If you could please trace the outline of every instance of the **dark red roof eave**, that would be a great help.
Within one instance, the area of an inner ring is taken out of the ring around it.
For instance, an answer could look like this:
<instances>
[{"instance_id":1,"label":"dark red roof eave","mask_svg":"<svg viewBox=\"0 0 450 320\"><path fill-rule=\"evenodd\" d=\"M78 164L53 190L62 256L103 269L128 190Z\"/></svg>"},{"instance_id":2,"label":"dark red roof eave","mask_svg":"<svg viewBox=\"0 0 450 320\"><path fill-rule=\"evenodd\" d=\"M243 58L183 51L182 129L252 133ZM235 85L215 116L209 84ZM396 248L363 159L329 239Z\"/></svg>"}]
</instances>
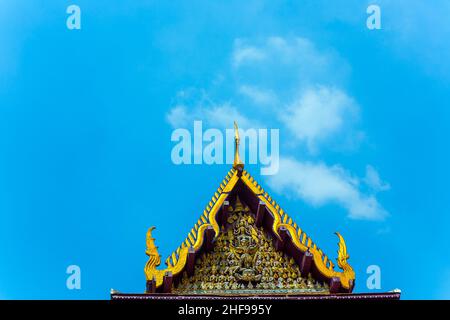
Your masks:
<instances>
[{"instance_id":1,"label":"dark red roof eave","mask_svg":"<svg viewBox=\"0 0 450 320\"><path fill-rule=\"evenodd\" d=\"M385 293L361 293L355 294L351 293L329 294L324 294L284 295L214 295L187 295L165 294L161 293L155 294L129 294L119 293L111 294L111 300L184 300L188 301L201 300L400 300L401 292L387 292Z\"/></svg>"}]
</instances>

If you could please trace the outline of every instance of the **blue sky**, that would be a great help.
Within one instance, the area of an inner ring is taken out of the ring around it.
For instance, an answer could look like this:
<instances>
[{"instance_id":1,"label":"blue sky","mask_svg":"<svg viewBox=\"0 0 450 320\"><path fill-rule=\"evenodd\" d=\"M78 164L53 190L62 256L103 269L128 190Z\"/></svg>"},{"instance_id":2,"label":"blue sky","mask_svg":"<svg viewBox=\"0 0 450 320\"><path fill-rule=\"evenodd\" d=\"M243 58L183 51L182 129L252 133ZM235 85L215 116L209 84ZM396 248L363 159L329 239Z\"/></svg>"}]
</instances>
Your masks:
<instances>
[{"instance_id":1,"label":"blue sky","mask_svg":"<svg viewBox=\"0 0 450 320\"><path fill-rule=\"evenodd\" d=\"M236 118L243 127L279 128L281 167L276 176L259 176L258 164L246 167L329 256L336 257L337 239L333 234L337 230L344 235L357 277L356 292L366 292L367 266L380 265L382 291L400 288L405 299L450 299L449 210L450 153L448 149L450 84L449 3L438 0L428 7L424 1L292 1L228 1L221 4L209 1L7 1L0 3L0 299L108 299L110 287L125 292L144 292L145 234L148 227L157 226L154 235L163 258L182 242L230 167L226 165L174 165L171 160L171 132L178 127L192 128L193 120L203 120L205 127L229 129ZM381 7L382 30L366 29L366 7L373 2ZM66 8L73 3L81 7L81 30L66 29ZM73 263L81 268L81 290L66 289L66 268Z\"/></svg>"}]
</instances>

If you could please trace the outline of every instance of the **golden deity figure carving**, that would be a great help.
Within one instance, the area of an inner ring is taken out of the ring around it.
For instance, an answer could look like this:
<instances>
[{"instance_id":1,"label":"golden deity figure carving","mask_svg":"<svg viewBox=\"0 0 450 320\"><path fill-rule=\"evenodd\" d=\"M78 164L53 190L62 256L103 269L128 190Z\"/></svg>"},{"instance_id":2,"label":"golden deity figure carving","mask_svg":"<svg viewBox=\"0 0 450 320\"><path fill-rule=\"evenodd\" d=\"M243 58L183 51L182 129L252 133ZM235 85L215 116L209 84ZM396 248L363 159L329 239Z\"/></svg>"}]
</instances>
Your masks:
<instances>
[{"instance_id":1,"label":"golden deity figure carving","mask_svg":"<svg viewBox=\"0 0 450 320\"><path fill-rule=\"evenodd\" d=\"M205 253L195 261L194 275L190 278L185 271L181 280L174 288L174 292L179 294L238 293L253 293L276 292L285 294L299 292L322 293L328 293L328 286L313 279L310 274L302 276L295 261L284 253L276 251L273 245L272 240L263 230L254 225L255 220L253 214L237 198L234 209L230 208L229 213L227 230L222 230L216 241L212 252Z\"/></svg>"},{"instance_id":2,"label":"golden deity figure carving","mask_svg":"<svg viewBox=\"0 0 450 320\"><path fill-rule=\"evenodd\" d=\"M258 255L255 254L258 248L258 242L257 233L251 224L255 221L250 215L244 215L239 219L233 231L234 238L230 245L230 252L229 257L233 261L237 261L239 264L231 269L236 279L239 280L248 282L253 281L260 281L262 276L259 270L256 268ZM240 205L239 201L238 205Z\"/></svg>"}]
</instances>

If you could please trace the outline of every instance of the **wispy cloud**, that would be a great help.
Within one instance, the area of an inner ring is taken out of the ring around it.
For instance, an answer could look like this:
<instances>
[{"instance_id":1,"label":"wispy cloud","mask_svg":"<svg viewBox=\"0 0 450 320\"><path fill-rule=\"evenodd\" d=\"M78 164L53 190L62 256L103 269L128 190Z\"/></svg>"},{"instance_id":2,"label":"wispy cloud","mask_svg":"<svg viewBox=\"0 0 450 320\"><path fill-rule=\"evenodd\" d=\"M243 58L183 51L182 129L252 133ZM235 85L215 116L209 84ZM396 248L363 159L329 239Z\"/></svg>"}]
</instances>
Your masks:
<instances>
[{"instance_id":1,"label":"wispy cloud","mask_svg":"<svg viewBox=\"0 0 450 320\"><path fill-rule=\"evenodd\" d=\"M191 116L189 115L186 107L182 105L177 105L171 109L166 116L166 118L168 122L173 128L177 128L185 126L191 121Z\"/></svg>"},{"instance_id":2,"label":"wispy cloud","mask_svg":"<svg viewBox=\"0 0 450 320\"><path fill-rule=\"evenodd\" d=\"M233 61L235 66L241 66L247 64L258 63L264 60L271 62L285 63L290 65L295 64L306 66L302 62L306 61L314 68L323 67L327 66L330 61L330 57L323 53L318 51L314 44L308 39L300 37L283 38L285 37L272 36L255 41L251 41L244 39L236 39L233 51Z\"/></svg>"},{"instance_id":3,"label":"wispy cloud","mask_svg":"<svg viewBox=\"0 0 450 320\"><path fill-rule=\"evenodd\" d=\"M314 152L320 143L328 138L333 137L352 126L357 119L359 111L359 108L353 99L344 92L338 89L321 86L313 88L308 88L292 103L288 106L286 112L281 113L281 121L291 132L296 139L307 144L310 150Z\"/></svg>"},{"instance_id":4,"label":"wispy cloud","mask_svg":"<svg viewBox=\"0 0 450 320\"><path fill-rule=\"evenodd\" d=\"M237 39L233 48L232 59L234 67L233 71L238 79L246 80L249 85L264 87L269 83L278 93L292 95L303 86L318 83L328 85L334 82L341 82L348 76L350 68L347 62L343 59L332 49L318 49L313 42L303 37L283 37L273 36L257 40Z\"/></svg>"},{"instance_id":5,"label":"wispy cloud","mask_svg":"<svg viewBox=\"0 0 450 320\"><path fill-rule=\"evenodd\" d=\"M256 104L265 106L266 105L272 105L276 103L277 99L275 94L270 90L265 90L254 86L248 85L241 85L239 88L239 92L250 99Z\"/></svg>"},{"instance_id":6,"label":"wispy cloud","mask_svg":"<svg viewBox=\"0 0 450 320\"><path fill-rule=\"evenodd\" d=\"M361 179L353 176L339 165L329 166L323 163L302 162L289 158L280 159L280 169L278 174L268 177L269 185L275 190L280 193L287 193L297 197L315 206L319 206L328 203L335 203L340 205L347 209L349 217L356 219L381 220L387 216L387 213L377 200L374 194L364 194L361 190Z\"/></svg>"},{"instance_id":7,"label":"wispy cloud","mask_svg":"<svg viewBox=\"0 0 450 320\"><path fill-rule=\"evenodd\" d=\"M248 128L258 128L259 126L256 121L245 116L234 106L227 102L217 103L212 100L203 92L201 100L196 100L192 106L191 101L192 90L190 93L182 92L179 93L179 98L181 102L172 108L170 110L166 115L166 120L173 128L190 127L194 121L199 120L204 121L206 125L217 128L229 128L233 120L237 121L243 129Z\"/></svg>"},{"instance_id":8,"label":"wispy cloud","mask_svg":"<svg viewBox=\"0 0 450 320\"><path fill-rule=\"evenodd\" d=\"M238 67L246 63L250 62L261 61L265 59L265 53L261 50L257 48L251 46L247 46L246 44L239 40L235 41L235 49L232 56L232 63L234 67Z\"/></svg>"},{"instance_id":9,"label":"wispy cloud","mask_svg":"<svg viewBox=\"0 0 450 320\"><path fill-rule=\"evenodd\" d=\"M364 179L364 181L373 191L377 192L390 190L390 184L381 180L381 179L378 172L372 166L368 165L366 167L366 175Z\"/></svg>"}]
</instances>

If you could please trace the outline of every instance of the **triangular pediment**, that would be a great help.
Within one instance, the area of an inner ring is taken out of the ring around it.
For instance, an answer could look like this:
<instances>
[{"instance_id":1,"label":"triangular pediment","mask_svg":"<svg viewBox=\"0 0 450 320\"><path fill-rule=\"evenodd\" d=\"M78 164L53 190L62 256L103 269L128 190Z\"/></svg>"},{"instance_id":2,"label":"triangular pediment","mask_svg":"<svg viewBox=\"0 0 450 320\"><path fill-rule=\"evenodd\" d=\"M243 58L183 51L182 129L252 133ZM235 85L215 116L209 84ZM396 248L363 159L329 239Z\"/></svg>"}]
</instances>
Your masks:
<instances>
[{"instance_id":1,"label":"triangular pediment","mask_svg":"<svg viewBox=\"0 0 450 320\"><path fill-rule=\"evenodd\" d=\"M235 290L254 292L261 290L288 292L293 294L298 292L322 293L351 292L354 286L355 273L347 261L349 257L342 236L338 233L339 240L337 264L343 271L336 271L334 264L301 228L280 207L249 173L240 166L230 170L197 222L184 241L166 260L167 269L161 270L156 269L160 260L150 232L147 238L147 254L150 258L145 268L147 280L147 291L158 292L199 293ZM256 249L245 248L242 244L240 249L236 251L239 233L243 230L250 232L250 238L242 234L240 239L251 239L257 243ZM237 228L239 224L247 224L240 232ZM228 270L222 266L228 262ZM244 259L248 268L242 266Z\"/></svg>"}]
</instances>

